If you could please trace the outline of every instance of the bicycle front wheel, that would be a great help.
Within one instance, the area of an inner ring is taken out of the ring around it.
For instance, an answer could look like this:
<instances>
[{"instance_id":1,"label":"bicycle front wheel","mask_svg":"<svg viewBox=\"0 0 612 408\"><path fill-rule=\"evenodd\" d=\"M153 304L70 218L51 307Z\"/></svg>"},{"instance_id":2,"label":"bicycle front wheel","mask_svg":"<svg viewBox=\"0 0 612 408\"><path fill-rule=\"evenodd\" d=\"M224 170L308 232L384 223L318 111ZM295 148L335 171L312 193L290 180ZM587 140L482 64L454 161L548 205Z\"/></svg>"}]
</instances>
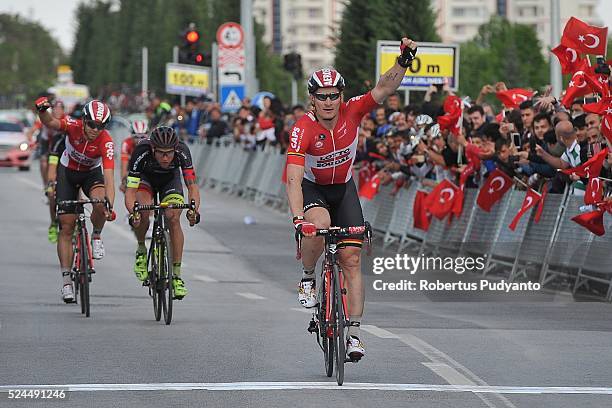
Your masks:
<instances>
[{"instance_id":1,"label":"bicycle front wheel","mask_svg":"<svg viewBox=\"0 0 612 408\"><path fill-rule=\"evenodd\" d=\"M149 290L152 297L154 316L156 321L160 321L162 313L162 299L163 295L159 293L163 290L159 285L159 260L157 254L159 250L159 247L156 242L155 237L151 241L151 246L148 255L148 260L147 264L149 273Z\"/></svg>"},{"instance_id":2,"label":"bicycle front wheel","mask_svg":"<svg viewBox=\"0 0 612 408\"><path fill-rule=\"evenodd\" d=\"M344 332L345 325L345 321L340 281L340 277L338 265L333 265L333 280L334 294L333 299L335 320L334 331L336 365L336 377L338 385L341 386L344 380L344 366L346 358L346 348Z\"/></svg>"},{"instance_id":3,"label":"bicycle front wheel","mask_svg":"<svg viewBox=\"0 0 612 408\"><path fill-rule=\"evenodd\" d=\"M162 244L159 249L160 280L161 280L163 289L160 294L162 297L162 302L165 324L170 325L171 324L173 309L173 286L172 253L170 237L168 231L164 231Z\"/></svg>"},{"instance_id":4,"label":"bicycle front wheel","mask_svg":"<svg viewBox=\"0 0 612 408\"><path fill-rule=\"evenodd\" d=\"M325 272L322 276L322 282L320 283L319 294L318 318L319 320L319 335L321 339L321 343L323 350L326 376L330 377L333 375L334 359L334 351L333 330L331 325L326 322L327 298L329 294L328 289L328 284Z\"/></svg>"},{"instance_id":5,"label":"bicycle front wheel","mask_svg":"<svg viewBox=\"0 0 612 408\"><path fill-rule=\"evenodd\" d=\"M89 281L89 251L86 234L82 229L79 234L80 244L80 269L78 277L80 288L81 311L86 317L90 317L90 304Z\"/></svg>"}]
</instances>

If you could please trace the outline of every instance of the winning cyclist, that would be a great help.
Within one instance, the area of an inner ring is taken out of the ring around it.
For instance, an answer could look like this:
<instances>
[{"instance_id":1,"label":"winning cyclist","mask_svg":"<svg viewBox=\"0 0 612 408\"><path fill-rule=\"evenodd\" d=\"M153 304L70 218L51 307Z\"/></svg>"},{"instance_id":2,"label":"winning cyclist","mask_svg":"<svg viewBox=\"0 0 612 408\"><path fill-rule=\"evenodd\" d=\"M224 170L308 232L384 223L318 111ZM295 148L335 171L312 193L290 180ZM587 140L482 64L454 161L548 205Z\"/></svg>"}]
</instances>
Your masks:
<instances>
[{"instance_id":1,"label":"winning cyclist","mask_svg":"<svg viewBox=\"0 0 612 408\"><path fill-rule=\"evenodd\" d=\"M187 188L189 201L194 200L196 207L195 212L189 210L186 215L191 225L198 224L200 217L198 212L200 204L200 196L190 151L186 144L179 140L173 128L165 126L161 126L152 130L149 140L143 140L136 147L133 153L128 166L127 189L125 195L125 204L130 216L131 223L136 233L138 243L134 271L138 279L143 282L148 278L147 261L147 252L145 244L145 237L149 224L149 212L143 212L142 216L133 212L135 202L145 205L153 204L153 194L159 193L161 202L180 204L184 203L183 190L181 179L181 169L185 184ZM173 265L173 280L174 298L180 300L187 294L184 282L181 277L181 267L184 237L180 222L180 209L165 210L165 215L169 229L172 247Z\"/></svg>"},{"instance_id":2,"label":"winning cyclist","mask_svg":"<svg viewBox=\"0 0 612 408\"><path fill-rule=\"evenodd\" d=\"M305 308L314 307L317 302L314 270L317 262L323 251L324 241L322 237L315 238L316 229L327 228L333 225L340 227L363 225L364 221L355 185L351 177L358 140L358 128L362 117L396 91L416 54L416 42L403 37L400 47L400 53L395 64L380 79L375 88L366 94L343 101L344 78L334 69L322 69L314 72L307 83L313 109L296 122L290 135L290 145L287 155L287 194L295 228L305 236L302 253L303 275L298 287L298 300ZM365 347L358 337L364 303L364 291L360 267L363 236L354 236L339 242L339 260L346 281L349 323L347 342L347 354L354 360L359 360L365 354Z\"/></svg>"},{"instance_id":3,"label":"winning cyclist","mask_svg":"<svg viewBox=\"0 0 612 408\"><path fill-rule=\"evenodd\" d=\"M131 135L123 140L121 147L121 181L120 190L125 194L128 172L128 165L132 154L137 144L148 137L148 125L146 120L136 120L131 122Z\"/></svg>"},{"instance_id":4,"label":"winning cyclist","mask_svg":"<svg viewBox=\"0 0 612 408\"><path fill-rule=\"evenodd\" d=\"M93 229L91 245L94 259L101 259L105 252L101 237L101 233L106 220L113 220L112 206L114 199L114 145L110 134L104 129L111 119L110 109L102 102L94 100L84 106L82 119L64 118L58 120L46 111L51 105L46 97L40 97L35 103L41 122L47 127L66 133L65 147L58 164L50 164L49 173L49 182L56 182L56 201L76 200L80 188L91 199L107 200L108 208L102 204L94 204L91 218ZM75 208L62 208L58 210L60 225L60 231L58 243L58 255L63 278L62 297L66 303L74 302L74 293L69 271L72 265L72 236L76 221Z\"/></svg>"}]
</instances>

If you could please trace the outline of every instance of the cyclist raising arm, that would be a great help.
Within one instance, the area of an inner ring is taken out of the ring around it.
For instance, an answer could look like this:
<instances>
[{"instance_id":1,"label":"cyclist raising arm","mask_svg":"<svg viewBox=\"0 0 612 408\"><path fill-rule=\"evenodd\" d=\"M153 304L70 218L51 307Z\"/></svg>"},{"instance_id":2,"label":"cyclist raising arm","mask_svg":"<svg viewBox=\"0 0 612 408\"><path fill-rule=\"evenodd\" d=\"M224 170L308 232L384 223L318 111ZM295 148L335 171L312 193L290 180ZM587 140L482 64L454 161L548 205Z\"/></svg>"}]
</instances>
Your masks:
<instances>
[{"instance_id":1,"label":"cyclist raising arm","mask_svg":"<svg viewBox=\"0 0 612 408\"><path fill-rule=\"evenodd\" d=\"M296 123L290 135L290 145L287 155L287 194L295 228L309 238L304 240L302 249L303 275L298 287L298 300L305 307L314 307L317 301L314 269L323 249L324 242L322 237L315 238L316 228L343 227L363 225L364 221L355 185L351 177L352 166L355 158L358 139L358 128L362 117L396 91L416 54L416 42L403 37L400 47L400 55L394 65L380 79L375 88L366 94L352 98L347 103L343 102L344 79L335 69L323 69L314 72L308 82L308 89L313 109ZM350 326L347 341L347 353L353 360L359 360L365 353L364 345L359 338L359 328L363 312L364 294L360 265L363 236L356 236L341 241L338 245L340 262L346 282Z\"/></svg>"},{"instance_id":2,"label":"cyclist raising arm","mask_svg":"<svg viewBox=\"0 0 612 408\"><path fill-rule=\"evenodd\" d=\"M110 134L104 130L111 117L110 109L102 102L95 100L88 103L83 109L83 119L75 119L68 117L60 119L54 118L47 110L51 105L46 97L40 97L35 103L41 121L45 126L66 133L65 148L58 163L49 163L49 181L56 182L56 201L77 200L79 188L91 199L108 200L108 209L102 204L94 205L91 220L93 225L92 242L93 259L101 259L105 252L101 237L101 233L106 220L113 220L112 206L114 199L114 146ZM72 265L72 247L71 240L76 221L75 208L59 208L60 231L58 243L58 255L64 283L62 290L62 296L65 302L74 302L74 294L69 272Z\"/></svg>"},{"instance_id":3,"label":"cyclist raising arm","mask_svg":"<svg viewBox=\"0 0 612 408\"><path fill-rule=\"evenodd\" d=\"M125 202L126 208L130 214L131 223L134 228L138 243L134 271L138 279L144 282L148 277L145 240L146 233L149 225L149 212L143 212L142 216L133 213L135 201L145 205L153 204L153 194L160 194L160 202L180 204L184 204L183 190L181 182L181 169L185 184L188 190L189 201L195 200L196 212L187 211L187 216L191 225L197 224L199 220L200 195L189 149L185 143L180 142L173 128L165 126L160 126L152 130L149 140L143 140L136 147L132 155L128 166L127 189L125 195ZM184 237L180 222L181 209L167 209L165 215L169 228L172 248L173 266L173 285L175 298L181 300L187 293L184 282L181 277L181 267Z\"/></svg>"}]
</instances>

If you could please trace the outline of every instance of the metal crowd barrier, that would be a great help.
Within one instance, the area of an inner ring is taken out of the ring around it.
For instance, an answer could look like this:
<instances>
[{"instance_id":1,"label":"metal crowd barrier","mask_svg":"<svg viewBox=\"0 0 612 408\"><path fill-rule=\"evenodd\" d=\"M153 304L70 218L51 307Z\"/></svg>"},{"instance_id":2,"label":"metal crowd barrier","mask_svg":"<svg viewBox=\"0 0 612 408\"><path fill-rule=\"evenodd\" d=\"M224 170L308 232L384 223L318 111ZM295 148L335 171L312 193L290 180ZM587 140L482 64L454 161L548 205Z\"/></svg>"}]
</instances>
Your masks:
<instances>
[{"instance_id":1,"label":"metal crowd barrier","mask_svg":"<svg viewBox=\"0 0 612 408\"><path fill-rule=\"evenodd\" d=\"M507 227L522 205L525 192L512 189L487 213L476 205L477 189L466 189L462 216L451 221L432 219L428 232L413 227L413 203L418 190L424 190L418 181L413 181L393 195L393 186L382 186L380 192L371 200L361 199L363 215L372 225L377 236L382 238L383 249L396 246L399 253L406 251L447 256L486 255L486 264L482 275L499 274L510 281L536 277L543 286L557 281L570 286L574 292L584 286L606 285L605 299L612 302L612 217L605 216L604 221L608 234L599 238L571 220L583 203L583 197L572 196L567 190L564 194L548 194L538 224L534 219L537 206L524 215L513 232ZM284 186L281 181L286 156L273 149L261 151L246 151L239 145L195 145L194 161L202 187L211 188L250 200L259 205L271 206L282 211L288 211Z\"/></svg>"}]
</instances>

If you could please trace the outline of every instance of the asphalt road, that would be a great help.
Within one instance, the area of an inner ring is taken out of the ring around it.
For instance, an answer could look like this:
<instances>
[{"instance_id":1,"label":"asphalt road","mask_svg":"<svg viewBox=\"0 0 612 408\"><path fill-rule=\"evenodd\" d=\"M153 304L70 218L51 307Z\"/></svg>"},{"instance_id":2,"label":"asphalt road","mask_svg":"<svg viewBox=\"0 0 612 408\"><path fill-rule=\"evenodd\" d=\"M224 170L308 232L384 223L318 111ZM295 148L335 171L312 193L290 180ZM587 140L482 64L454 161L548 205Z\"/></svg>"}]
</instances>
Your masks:
<instances>
[{"instance_id":1,"label":"asphalt road","mask_svg":"<svg viewBox=\"0 0 612 408\"><path fill-rule=\"evenodd\" d=\"M227 406L272 407L296 406L409 407L605 407L612 401L612 340L611 305L595 301L579 301L563 292L446 296L421 292L383 292L372 289L374 279L392 281L407 277L397 272L374 276L370 259L363 266L367 284L363 338L368 354L360 363L347 365L345 386L339 387L324 375L322 355L313 336L305 332L310 316L297 303L295 288L299 275L288 216L204 189L203 224L194 228L187 227L183 274L190 294L176 305L173 323L169 327L154 321L151 300L131 272L135 243L122 217L103 231L107 256L97 264L92 288L91 318L83 318L77 305L64 305L59 296L61 280L54 246L46 241L48 221L38 174L0 170L0 188L3 193L0 216L2 275L0 290L0 407L26 406L97 407L206 407ZM64 400L9 399L11 388L49 388L69 390ZM244 216L254 216L256 224L244 225ZM391 252L380 253L379 242L374 256L395 255Z\"/></svg>"}]
</instances>

